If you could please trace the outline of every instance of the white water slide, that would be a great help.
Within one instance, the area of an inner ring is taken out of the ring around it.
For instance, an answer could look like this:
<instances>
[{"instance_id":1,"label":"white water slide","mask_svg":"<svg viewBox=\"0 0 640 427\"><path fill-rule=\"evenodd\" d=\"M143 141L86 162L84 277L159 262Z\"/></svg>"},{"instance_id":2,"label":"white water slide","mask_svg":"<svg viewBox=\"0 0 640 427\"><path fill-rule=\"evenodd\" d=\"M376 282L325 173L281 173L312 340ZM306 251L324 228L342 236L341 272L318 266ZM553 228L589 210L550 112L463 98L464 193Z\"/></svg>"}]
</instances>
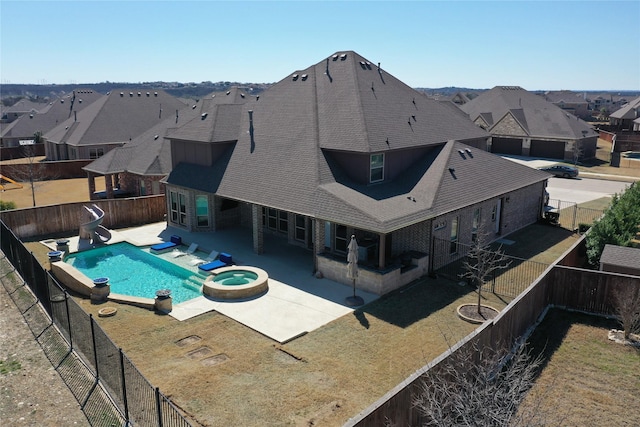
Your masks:
<instances>
[{"instance_id":1,"label":"white water slide","mask_svg":"<svg viewBox=\"0 0 640 427\"><path fill-rule=\"evenodd\" d=\"M91 239L92 244L108 242L111 238L111 234L109 230L101 225L104 217L104 211L94 204L91 207L83 206L85 215L85 217L88 217L88 221L80 225L80 239Z\"/></svg>"}]
</instances>

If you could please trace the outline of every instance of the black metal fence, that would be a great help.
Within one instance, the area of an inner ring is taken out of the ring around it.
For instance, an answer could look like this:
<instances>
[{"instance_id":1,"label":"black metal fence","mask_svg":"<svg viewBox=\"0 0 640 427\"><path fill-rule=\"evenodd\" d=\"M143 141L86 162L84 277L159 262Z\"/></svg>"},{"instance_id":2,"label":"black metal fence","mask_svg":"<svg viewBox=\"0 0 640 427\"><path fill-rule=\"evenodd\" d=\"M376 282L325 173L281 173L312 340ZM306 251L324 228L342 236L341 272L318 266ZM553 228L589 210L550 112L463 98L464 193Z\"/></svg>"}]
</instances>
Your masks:
<instances>
[{"instance_id":1,"label":"black metal fence","mask_svg":"<svg viewBox=\"0 0 640 427\"><path fill-rule=\"evenodd\" d=\"M513 298L519 295L545 271L548 265L543 263L528 260L511 256L504 255L505 260L504 265L509 264L506 268L498 269L493 272L489 281L483 285L483 291L489 291L500 296ZM459 282L464 281L470 284L464 276L466 272L465 261L473 266L474 260L469 256L473 246L457 243L452 252L451 241L435 238L433 252L433 269L437 275ZM495 246L490 246L487 250L497 250Z\"/></svg>"},{"instance_id":2,"label":"black metal fence","mask_svg":"<svg viewBox=\"0 0 640 427\"><path fill-rule=\"evenodd\" d=\"M605 210L588 208L579 206L577 203L551 199L548 206L552 206L559 214L558 225L569 230L576 231L583 233L598 219L603 215L604 211Z\"/></svg>"},{"instance_id":3,"label":"black metal fence","mask_svg":"<svg viewBox=\"0 0 640 427\"><path fill-rule=\"evenodd\" d=\"M191 425L171 402L158 388L153 387L128 358L111 340L91 315L87 314L67 293L49 272L45 270L9 228L0 220L0 243L2 251L10 264L2 262L1 282L22 314L45 354L77 400L92 426L138 425L145 426L187 427Z\"/></svg>"}]
</instances>

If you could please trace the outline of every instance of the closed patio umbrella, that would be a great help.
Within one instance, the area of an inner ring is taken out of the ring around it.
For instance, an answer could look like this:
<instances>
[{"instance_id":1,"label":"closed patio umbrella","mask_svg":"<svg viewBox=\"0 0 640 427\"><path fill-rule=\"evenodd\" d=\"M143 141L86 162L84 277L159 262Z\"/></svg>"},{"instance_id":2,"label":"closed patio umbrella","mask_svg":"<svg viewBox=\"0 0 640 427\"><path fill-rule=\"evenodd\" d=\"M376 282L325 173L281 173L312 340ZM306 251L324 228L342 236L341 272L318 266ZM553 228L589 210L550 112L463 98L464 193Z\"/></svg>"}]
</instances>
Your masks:
<instances>
[{"instance_id":1,"label":"closed patio umbrella","mask_svg":"<svg viewBox=\"0 0 640 427\"><path fill-rule=\"evenodd\" d=\"M358 276L358 245L354 234L353 236L352 234L350 242L348 246L347 259L347 277L353 281L353 296L351 296L346 298L346 303L351 306L358 306L363 304L364 300L360 297L356 296L355 289L355 283Z\"/></svg>"}]
</instances>

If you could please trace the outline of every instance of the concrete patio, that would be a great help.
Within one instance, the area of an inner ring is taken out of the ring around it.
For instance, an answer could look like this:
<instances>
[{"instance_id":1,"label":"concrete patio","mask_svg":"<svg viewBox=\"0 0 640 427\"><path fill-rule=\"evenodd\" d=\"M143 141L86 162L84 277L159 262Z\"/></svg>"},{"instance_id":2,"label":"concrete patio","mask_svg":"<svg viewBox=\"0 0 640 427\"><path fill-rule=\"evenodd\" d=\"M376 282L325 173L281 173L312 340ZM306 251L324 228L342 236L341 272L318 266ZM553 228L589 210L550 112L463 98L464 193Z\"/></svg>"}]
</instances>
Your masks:
<instances>
[{"instance_id":1,"label":"concrete patio","mask_svg":"<svg viewBox=\"0 0 640 427\"><path fill-rule=\"evenodd\" d=\"M355 310L346 304L345 298L353 295L353 288L324 278L318 279L313 274L313 258L311 252L302 248L289 245L283 237L265 234L265 253L258 255L253 252L251 230L236 229L222 230L212 233L192 233L171 227L163 222L128 229L112 230L112 238L108 244L125 241L143 247L170 240L170 235L179 235L182 239L184 251L192 243L198 243L198 250L192 255L173 257L171 251L157 256L197 273L197 267L191 264L198 258L205 259L212 250L232 254L235 264L259 267L269 274L269 290L265 295L245 300L221 301L202 296L174 306L170 315L180 321L214 310L237 321L278 342L284 343L322 326ZM356 294L364 299L365 305L379 297L374 294L358 290ZM69 243L70 252L78 252L80 241L78 236L70 236ZM55 248L55 241L44 241L46 245Z\"/></svg>"}]
</instances>

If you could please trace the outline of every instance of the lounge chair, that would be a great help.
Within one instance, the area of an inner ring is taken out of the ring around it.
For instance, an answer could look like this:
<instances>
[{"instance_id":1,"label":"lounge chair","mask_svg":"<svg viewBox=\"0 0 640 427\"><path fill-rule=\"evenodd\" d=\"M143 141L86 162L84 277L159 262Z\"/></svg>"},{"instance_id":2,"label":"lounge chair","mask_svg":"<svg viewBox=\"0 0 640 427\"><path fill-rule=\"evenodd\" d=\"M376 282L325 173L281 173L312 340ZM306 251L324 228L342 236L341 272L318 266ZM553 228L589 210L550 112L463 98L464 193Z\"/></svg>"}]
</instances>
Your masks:
<instances>
[{"instance_id":1,"label":"lounge chair","mask_svg":"<svg viewBox=\"0 0 640 427\"><path fill-rule=\"evenodd\" d=\"M198 247L198 243L192 243L188 248L186 251L181 251L177 249L173 252L172 256L175 258L183 256L192 254L196 251Z\"/></svg>"},{"instance_id":2,"label":"lounge chair","mask_svg":"<svg viewBox=\"0 0 640 427\"><path fill-rule=\"evenodd\" d=\"M218 268L228 266L233 264L232 257L230 254L224 253L220 253L219 259L208 263L199 265L198 268L204 272L208 272Z\"/></svg>"},{"instance_id":3,"label":"lounge chair","mask_svg":"<svg viewBox=\"0 0 640 427\"><path fill-rule=\"evenodd\" d=\"M154 251L162 251L168 249L174 248L182 244L182 241L180 236L176 235L172 235L169 242L167 242L156 244L151 246L150 249Z\"/></svg>"},{"instance_id":4,"label":"lounge chair","mask_svg":"<svg viewBox=\"0 0 640 427\"><path fill-rule=\"evenodd\" d=\"M198 259L200 258L191 261L191 265L196 266L201 264L205 264L214 261L218 257L219 253L218 251L214 250L204 259Z\"/></svg>"}]
</instances>

